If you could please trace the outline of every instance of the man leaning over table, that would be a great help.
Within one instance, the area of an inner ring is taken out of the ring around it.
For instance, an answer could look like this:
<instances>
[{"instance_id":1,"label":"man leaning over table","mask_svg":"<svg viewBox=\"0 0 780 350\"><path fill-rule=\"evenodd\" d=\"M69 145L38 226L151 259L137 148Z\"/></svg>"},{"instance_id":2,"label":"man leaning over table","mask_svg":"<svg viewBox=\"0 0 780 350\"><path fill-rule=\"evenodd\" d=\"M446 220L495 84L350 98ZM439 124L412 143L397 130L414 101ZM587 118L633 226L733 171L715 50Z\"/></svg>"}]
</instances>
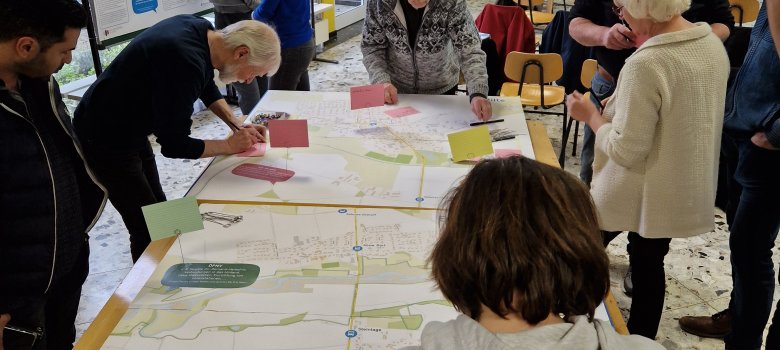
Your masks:
<instances>
[{"instance_id":1,"label":"man leaning over table","mask_svg":"<svg viewBox=\"0 0 780 350\"><path fill-rule=\"evenodd\" d=\"M195 159L242 152L263 139L264 128L259 125L238 128L239 121L221 95L214 81L214 68L219 71L220 80L226 83L252 81L257 76L274 73L280 65L280 45L278 36L271 27L253 20L240 21L216 32L207 19L186 15L181 15L166 19L147 29L130 43L86 92L75 113L74 123L77 132L84 145L88 160L99 179L108 189L109 198L120 214L130 234L130 249L133 261L137 261L151 240L140 207L166 200L158 175L155 159L148 137L153 133L161 147L162 155L171 158ZM193 103L199 99L235 132L225 140L202 140L190 137L193 108Z\"/></svg>"}]
</instances>

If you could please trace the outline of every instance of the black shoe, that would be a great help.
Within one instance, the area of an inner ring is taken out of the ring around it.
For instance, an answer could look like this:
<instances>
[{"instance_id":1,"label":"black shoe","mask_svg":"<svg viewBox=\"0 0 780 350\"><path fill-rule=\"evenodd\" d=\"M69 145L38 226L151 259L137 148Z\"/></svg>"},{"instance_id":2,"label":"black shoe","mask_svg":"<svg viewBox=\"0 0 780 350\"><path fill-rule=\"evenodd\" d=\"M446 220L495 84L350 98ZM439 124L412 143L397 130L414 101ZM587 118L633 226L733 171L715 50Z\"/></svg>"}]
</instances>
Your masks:
<instances>
[{"instance_id":1,"label":"black shoe","mask_svg":"<svg viewBox=\"0 0 780 350\"><path fill-rule=\"evenodd\" d=\"M624 277L623 282L623 290L626 295L630 297L632 296L633 292L632 271L630 265Z\"/></svg>"}]
</instances>

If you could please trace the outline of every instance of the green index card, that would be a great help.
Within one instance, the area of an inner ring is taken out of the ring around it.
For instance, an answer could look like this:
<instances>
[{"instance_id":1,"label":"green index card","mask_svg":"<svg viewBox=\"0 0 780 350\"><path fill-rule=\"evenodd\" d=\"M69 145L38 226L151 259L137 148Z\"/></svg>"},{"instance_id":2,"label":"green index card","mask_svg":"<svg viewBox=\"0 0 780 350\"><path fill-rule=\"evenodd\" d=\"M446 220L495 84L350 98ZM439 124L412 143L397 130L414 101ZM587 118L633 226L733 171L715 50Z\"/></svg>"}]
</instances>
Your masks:
<instances>
[{"instance_id":1,"label":"green index card","mask_svg":"<svg viewBox=\"0 0 780 350\"><path fill-rule=\"evenodd\" d=\"M152 240L154 241L182 233L186 233L204 229L203 223L196 199L195 197L186 197L178 199L171 200L142 207L142 211Z\"/></svg>"}]
</instances>

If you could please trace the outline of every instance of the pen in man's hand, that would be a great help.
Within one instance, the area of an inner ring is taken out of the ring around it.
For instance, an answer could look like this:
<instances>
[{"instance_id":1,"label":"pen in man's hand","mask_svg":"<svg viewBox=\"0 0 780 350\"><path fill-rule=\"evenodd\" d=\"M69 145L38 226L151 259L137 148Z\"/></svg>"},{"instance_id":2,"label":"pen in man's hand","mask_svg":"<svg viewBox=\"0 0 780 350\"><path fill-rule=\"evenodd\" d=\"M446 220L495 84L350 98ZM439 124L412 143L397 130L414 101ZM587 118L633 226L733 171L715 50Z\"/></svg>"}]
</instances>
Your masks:
<instances>
[{"instance_id":1,"label":"pen in man's hand","mask_svg":"<svg viewBox=\"0 0 780 350\"><path fill-rule=\"evenodd\" d=\"M496 119L492 120L482 121L477 122L473 122L468 125L472 126L476 126L480 125L493 123L502 122L505 120L503 119Z\"/></svg>"},{"instance_id":2,"label":"pen in man's hand","mask_svg":"<svg viewBox=\"0 0 780 350\"><path fill-rule=\"evenodd\" d=\"M238 133L240 130L240 128L233 123L231 122L227 122L227 123L231 130L232 130L236 133Z\"/></svg>"}]
</instances>

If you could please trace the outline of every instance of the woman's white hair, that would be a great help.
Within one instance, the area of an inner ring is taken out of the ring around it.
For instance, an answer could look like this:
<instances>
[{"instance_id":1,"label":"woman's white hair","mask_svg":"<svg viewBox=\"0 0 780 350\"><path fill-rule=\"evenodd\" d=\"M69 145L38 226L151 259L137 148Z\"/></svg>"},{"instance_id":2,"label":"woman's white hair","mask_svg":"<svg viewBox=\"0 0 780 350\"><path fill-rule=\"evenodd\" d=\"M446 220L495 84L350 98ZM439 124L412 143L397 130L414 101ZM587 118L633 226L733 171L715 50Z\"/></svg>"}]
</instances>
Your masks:
<instances>
[{"instance_id":1,"label":"woman's white hair","mask_svg":"<svg viewBox=\"0 0 780 350\"><path fill-rule=\"evenodd\" d=\"M243 45L249 49L248 64L255 66L262 67L268 70L268 76L275 74L279 67L281 62L281 55L280 40L277 34L273 28L261 22L253 20L243 20L226 27L218 31L222 34L227 49L233 50Z\"/></svg>"},{"instance_id":2,"label":"woman's white hair","mask_svg":"<svg viewBox=\"0 0 780 350\"><path fill-rule=\"evenodd\" d=\"M657 22L666 22L670 20L675 16L680 15L690 7L691 0L615 0L618 4L623 6L626 11L633 17L639 19L651 19Z\"/></svg>"}]
</instances>

